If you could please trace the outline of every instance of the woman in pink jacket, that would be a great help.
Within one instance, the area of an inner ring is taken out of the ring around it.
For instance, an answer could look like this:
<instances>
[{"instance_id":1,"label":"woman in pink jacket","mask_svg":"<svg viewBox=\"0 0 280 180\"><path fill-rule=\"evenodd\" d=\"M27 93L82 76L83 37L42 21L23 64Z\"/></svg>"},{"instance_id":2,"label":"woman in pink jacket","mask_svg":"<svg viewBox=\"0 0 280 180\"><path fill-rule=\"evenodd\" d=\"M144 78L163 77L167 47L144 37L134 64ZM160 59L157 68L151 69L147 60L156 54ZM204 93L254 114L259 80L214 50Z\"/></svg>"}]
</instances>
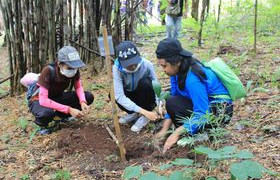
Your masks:
<instances>
[{"instance_id":1,"label":"woman in pink jacket","mask_svg":"<svg viewBox=\"0 0 280 180\"><path fill-rule=\"evenodd\" d=\"M69 46L65 46L58 51L58 56L57 61L53 65L49 65L43 68L40 75L38 79L37 85L39 89L39 93L37 95L33 95L29 100L28 105L30 110L35 117L35 123L41 127L39 134L47 134L51 133L51 129L47 125L52 121L55 116L59 116L61 118L65 121L75 118L80 118L84 116L89 113L89 105L93 102L94 98L91 92L84 91L81 82L79 68L85 66L80 57L77 51L74 47ZM75 91L65 92L65 90L73 83Z\"/></svg>"}]
</instances>

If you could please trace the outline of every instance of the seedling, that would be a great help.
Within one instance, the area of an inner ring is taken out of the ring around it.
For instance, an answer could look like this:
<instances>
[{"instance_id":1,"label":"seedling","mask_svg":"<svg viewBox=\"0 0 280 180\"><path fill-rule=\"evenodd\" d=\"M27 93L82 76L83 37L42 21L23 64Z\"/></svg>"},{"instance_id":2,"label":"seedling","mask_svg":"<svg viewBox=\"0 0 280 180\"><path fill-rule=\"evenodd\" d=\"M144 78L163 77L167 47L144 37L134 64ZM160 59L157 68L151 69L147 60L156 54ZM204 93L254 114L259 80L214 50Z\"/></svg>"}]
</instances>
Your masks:
<instances>
[{"instance_id":1,"label":"seedling","mask_svg":"<svg viewBox=\"0 0 280 180\"><path fill-rule=\"evenodd\" d=\"M152 83L153 89L157 97L157 106L156 110L158 113L159 115L162 111L163 113L163 108L165 100L169 98L170 96L170 92L168 91L162 91L162 89L161 84L157 81L153 80Z\"/></svg>"}]
</instances>

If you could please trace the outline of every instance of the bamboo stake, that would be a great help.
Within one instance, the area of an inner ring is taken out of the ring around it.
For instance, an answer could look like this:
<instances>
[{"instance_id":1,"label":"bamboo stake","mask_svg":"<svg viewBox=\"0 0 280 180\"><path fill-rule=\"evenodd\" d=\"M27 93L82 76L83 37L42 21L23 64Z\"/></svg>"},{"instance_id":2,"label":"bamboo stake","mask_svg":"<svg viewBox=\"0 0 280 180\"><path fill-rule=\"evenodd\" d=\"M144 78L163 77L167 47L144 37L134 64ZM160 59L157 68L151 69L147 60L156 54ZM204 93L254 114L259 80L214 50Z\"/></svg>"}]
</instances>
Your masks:
<instances>
[{"instance_id":1,"label":"bamboo stake","mask_svg":"<svg viewBox=\"0 0 280 180\"><path fill-rule=\"evenodd\" d=\"M12 78L14 75L11 75L8 77L0 80L0 84L1 84L6 81Z\"/></svg>"},{"instance_id":2,"label":"bamboo stake","mask_svg":"<svg viewBox=\"0 0 280 180\"><path fill-rule=\"evenodd\" d=\"M109 125L105 125L105 128L108 132L111 137L116 143L119 147L119 143L118 140L114 134L108 126Z\"/></svg>"},{"instance_id":3,"label":"bamboo stake","mask_svg":"<svg viewBox=\"0 0 280 180\"><path fill-rule=\"evenodd\" d=\"M122 135L118 119L117 114L117 112L115 100L114 88L112 84L113 84L112 69L110 58L110 53L108 40L108 36L106 26L104 26L102 27L103 33L104 43L105 53L105 57L107 65L108 76L109 76L108 78L110 82L108 83L111 85L110 92L111 101L114 120L114 124L118 141L119 142L119 146L121 159L122 161L126 161L125 152L124 141L123 143Z\"/></svg>"}]
</instances>

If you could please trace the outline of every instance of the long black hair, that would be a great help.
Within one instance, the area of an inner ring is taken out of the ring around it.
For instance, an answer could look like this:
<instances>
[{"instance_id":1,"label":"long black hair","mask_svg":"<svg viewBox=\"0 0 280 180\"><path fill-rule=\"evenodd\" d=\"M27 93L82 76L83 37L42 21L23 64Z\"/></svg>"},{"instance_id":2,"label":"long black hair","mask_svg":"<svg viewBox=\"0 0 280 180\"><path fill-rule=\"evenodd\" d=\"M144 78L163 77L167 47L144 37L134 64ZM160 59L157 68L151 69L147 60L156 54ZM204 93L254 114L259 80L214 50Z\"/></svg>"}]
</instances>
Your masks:
<instances>
[{"instance_id":1,"label":"long black hair","mask_svg":"<svg viewBox=\"0 0 280 180\"><path fill-rule=\"evenodd\" d=\"M203 65L200 61L193 57L186 57L179 55L175 55L168 58L165 58L166 62L170 63L171 65L175 65L181 62L179 68L177 75L178 79L178 83L179 89L183 90L185 86L185 81L189 70L191 67L191 71L203 82L205 80L207 80L207 76L206 75L202 69L201 66L203 66Z\"/></svg>"}]
</instances>

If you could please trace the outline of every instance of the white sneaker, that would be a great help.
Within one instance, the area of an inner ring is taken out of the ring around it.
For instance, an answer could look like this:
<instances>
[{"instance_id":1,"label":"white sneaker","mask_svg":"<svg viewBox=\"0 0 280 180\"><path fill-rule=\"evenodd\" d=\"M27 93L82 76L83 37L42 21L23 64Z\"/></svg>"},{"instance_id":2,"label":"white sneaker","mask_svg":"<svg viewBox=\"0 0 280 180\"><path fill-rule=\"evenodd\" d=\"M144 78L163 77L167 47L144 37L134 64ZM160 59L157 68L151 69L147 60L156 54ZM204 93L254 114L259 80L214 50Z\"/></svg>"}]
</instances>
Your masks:
<instances>
[{"instance_id":1,"label":"white sneaker","mask_svg":"<svg viewBox=\"0 0 280 180\"><path fill-rule=\"evenodd\" d=\"M131 113L133 114L128 114L123 116L119 119L119 123L123 124L131 122L135 120L139 117L139 114L137 113Z\"/></svg>"},{"instance_id":2,"label":"white sneaker","mask_svg":"<svg viewBox=\"0 0 280 180\"><path fill-rule=\"evenodd\" d=\"M144 116L140 116L142 117L139 117L137 121L135 123L131 128L131 131L136 132L140 132L144 126L148 124L149 120L149 119Z\"/></svg>"}]
</instances>

